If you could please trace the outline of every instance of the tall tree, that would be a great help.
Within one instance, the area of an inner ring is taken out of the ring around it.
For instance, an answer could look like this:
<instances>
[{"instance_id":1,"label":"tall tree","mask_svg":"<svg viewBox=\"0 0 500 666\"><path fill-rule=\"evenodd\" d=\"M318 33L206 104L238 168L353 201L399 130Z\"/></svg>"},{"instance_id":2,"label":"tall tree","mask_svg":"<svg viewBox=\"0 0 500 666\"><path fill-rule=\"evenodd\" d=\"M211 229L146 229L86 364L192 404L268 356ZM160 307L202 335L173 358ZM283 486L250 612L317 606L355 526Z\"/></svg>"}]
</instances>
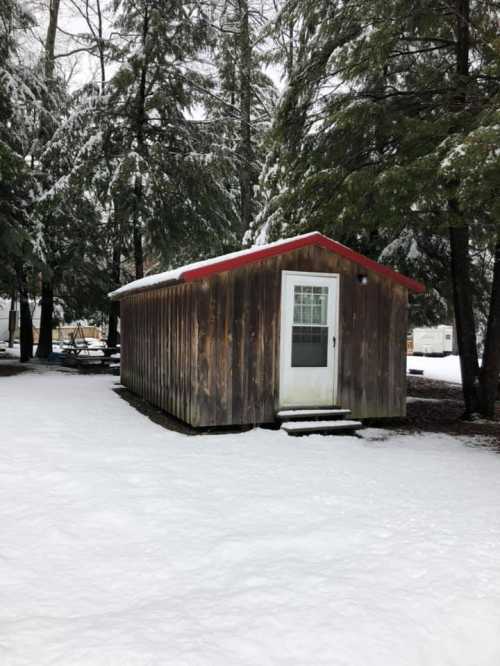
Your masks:
<instances>
[{"instance_id":1,"label":"tall tree","mask_svg":"<svg viewBox=\"0 0 500 666\"><path fill-rule=\"evenodd\" d=\"M216 5L213 22L215 26L214 41L212 46L217 75L215 83L214 97L208 101L209 116L220 120L224 143L233 149L237 159L235 166L237 184L235 192L238 202L240 222L238 232L240 240L244 237L259 210L260 202L256 195L256 187L263 160L264 138L271 122L275 104L275 86L265 70L268 63L269 48L267 43L269 19L264 7L253 0L230 0L222 4Z\"/></svg>"},{"instance_id":2,"label":"tall tree","mask_svg":"<svg viewBox=\"0 0 500 666\"><path fill-rule=\"evenodd\" d=\"M141 277L144 272L144 255L146 249L151 261L154 257L166 263L177 256L196 253L214 247L219 251L233 243L236 217L230 194L225 188L225 173L228 168L228 157L220 147L218 129L213 122L194 118L194 110L210 92L211 82L209 75L201 73L201 60L210 42L212 29L201 5L173 0L168 1L122 0L118 5L116 24L121 36L116 55L122 64L110 81L108 100L112 129L109 140L116 149L117 158L112 180L115 207L129 223L131 245L135 277ZM186 234L190 239L190 248L186 248Z\"/></svg>"},{"instance_id":3,"label":"tall tree","mask_svg":"<svg viewBox=\"0 0 500 666\"><path fill-rule=\"evenodd\" d=\"M110 113L107 96L108 88L107 66L111 57L113 44L109 33L111 29L111 16L101 0L82 0L82 4L77 4L78 11L87 26L87 31L74 36L81 49L97 58L98 66L98 80L84 87L76 104L81 121L82 131L81 135L82 159L76 167L80 174L80 179L84 190L91 191L101 210L101 231L108 259L108 279L104 293L112 291L120 286L126 212L121 206L112 189L113 176L120 147L113 145L111 140L113 119ZM110 301L104 308L108 315L108 345L115 348L118 343L119 301Z\"/></svg>"},{"instance_id":4,"label":"tall tree","mask_svg":"<svg viewBox=\"0 0 500 666\"><path fill-rule=\"evenodd\" d=\"M38 240L38 235L29 213L31 193L34 185L26 159L32 136L32 120L42 88L36 73L24 61L24 55L20 46L20 39L33 25L33 18L24 11L16 0L1 0L0 5L0 214L0 288L9 293L19 287L21 312L21 361L27 361L32 357L33 349L31 310L29 306L29 268L34 260L34 246Z\"/></svg>"},{"instance_id":5,"label":"tall tree","mask_svg":"<svg viewBox=\"0 0 500 666\"><path fill-rule=\"evenodd\" d=\"M299 28L295 68L281 104L274 134L279 162L274 172L274 195L268 207L268 233L273 236L317 227L377 257L387 246L412 235L420 251L435 253L442 244L448 252L462 368L466 413L492 416L498 375L498 269L495 261L483 360L479 368L474 316L477 297L472 280L471 248L484 246L486 255L497 256L496 237L500 219L495 189L500 173L499 138L499 56L496 48L498 8L494 0L423 0L417 3L406 0L359 0L355 2L290 2L286 8ZM426 262L420 261L421 278L426 278Z\"/></svg>"},{"instance_id":6,"label":"tall tree","mask_svg":"<svg viewBox=\"0 0 500 666\"><path fill-rule=\"evenodd\" d=\"M60 0L50 0L48 8L48 24L43 53L43 71L46 89L45 94L42 99L42 111L40 115L39 153L43 151L46 144L50 139L54 130L54 94L57 84L54 78L55 70L55 47L59 16ZM37 357L46 359L52 351L52 338L54 302L53 268L50 264L50 246L54 244L54 232L50 220L51 214L49 210L44 223L45 246L48 251L46 255L47 262L42 272L41 301L41 310ZM45 179L44 185L48 186L51 178Z\"/></svg>"},{"instance_id":7,"label":"tall tree","mask_svg":"<svg viewBox=\"0 0 500 666\"><path fill-rule=\"evenodd\" d=\"M252 119L252 49L250 39L250 17L248 0L238 0L239 49L240 95L240 197L240 211L242 235L246 232L251 223L253 215L253 153L251 123Z\"/></svg>"}]
</instances>

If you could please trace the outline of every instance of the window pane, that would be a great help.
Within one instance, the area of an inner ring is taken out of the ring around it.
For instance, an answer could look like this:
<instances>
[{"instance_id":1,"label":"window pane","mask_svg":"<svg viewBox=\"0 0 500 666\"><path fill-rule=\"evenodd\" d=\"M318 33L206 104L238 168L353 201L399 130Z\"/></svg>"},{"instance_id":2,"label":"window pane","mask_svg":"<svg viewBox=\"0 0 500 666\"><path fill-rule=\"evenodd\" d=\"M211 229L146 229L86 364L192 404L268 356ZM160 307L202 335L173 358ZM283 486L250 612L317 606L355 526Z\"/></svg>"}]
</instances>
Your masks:
<instances>
[{"instance_id":1,"label":"window pane","mask_svg":"<svg viewBox=\"0 0 500 666\"><path fill-rule=\"evenodd\" d=\"M313 322L311 323L318 324L322 324L322 315L321 306L314 306L313 311Z\"/></svg>"},{"instance_id":2,"label":"window pane","mask_svg":"<svg viewBox=\"0 0 500 666\"><path fill-rule=\"evenodd\" d=\"M292 367L327 367L328 334L328 327L311 326L293 326L292 331Z\"/></svg>"},{"instance_id":3,"label":"window pane","mask_svg":"<svg viewBox=\"0 0 500 666\"><path fill-rule=\"evenodd\" d=\"M326 293L322 296L321 305L321 323L326 325L327 321L327 312L328 298L328 294Z\"/></svg>"},{"instance_id":4,"label":"window pane","mask_svg":"<svg viewBox=\"0 0 500 666\"><path fill-rule=\"evenodd\" d=\"M328 292L328 287L313 287L297 285L294 288L294 323L299 325L304 324L327 325Z\"/></svg>"}]
</instances>

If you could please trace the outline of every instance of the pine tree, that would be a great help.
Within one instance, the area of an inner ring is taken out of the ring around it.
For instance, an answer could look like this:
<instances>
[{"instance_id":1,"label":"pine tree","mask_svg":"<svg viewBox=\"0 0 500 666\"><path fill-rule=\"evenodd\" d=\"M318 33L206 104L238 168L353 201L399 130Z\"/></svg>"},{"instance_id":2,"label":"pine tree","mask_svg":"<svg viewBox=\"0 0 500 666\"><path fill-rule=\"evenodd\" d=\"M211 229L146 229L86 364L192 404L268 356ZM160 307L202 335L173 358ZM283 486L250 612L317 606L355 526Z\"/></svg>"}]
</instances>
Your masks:
<instances>
[{"instance_id":1,"label":"pine tree","mask_svg":"<svg viewBox=\"0 0 500 666\"><path fill-rule=\"evenodd\" d=\"M461 358L466 411L492 415L498 370L497 270L493 271L493 288L482 370L478 365L474 311L474 290L472 286L470 244L494 254L499 219L495 191L500 169L498 117L499 74L496 10L494 2L461 0L452 3L362 0L355 3L325 2L290 2L288 8L300 26L296 67L280 108L275 137L281 151L280 185L274 209L282 211L273 233L319 228L376 256L390 243L412 236L415 241L428 238L426 252L435 253L443 243L449 253L452 289Z\"/></svg>"},{"instance_id":2,"label":"pine tree","mask_svg":"<svg viewBox=\"0 0 500 666\"><path fill-rule=\"evenodd\" d=\"M217 74L213 99L207 101L210 117L219 120L225 145L231 147L237 157L235 168L236 183L233 187L238 203L240 222L238 236L243 238L252 225L261 203L256 196L256 187L264 158L264 141L275 107L275 86L265 71L269 58L269 49L267 45L269 21L263 7L252 0L232 0L215 6L212 22L215 26L215 37L212 49Z\"/></svg>"},{"instance_id":3,"label":"pine tree","mask_svg":"<svg viewBox=\"0 0 500 666\"><path fill-rule=\"evenodd\" d=\"M34 111L43 88L35 71L25 64L19 40L33 25L33 18L14 0L0 0L0 217L0 287L2 291L10 293L17 288L20 295L21 323L21 361L30 360L33 352L33 339L31 315L29 304L29 270L35 259L34 250L38 241L38 231L30 216L30 199L34 183L26 161L32 137Z\"/></svg>"},{"instance_id":4,"label":"pine tree","mask_svg":"<svg viewBox=\"0 0 500 666\"><path fill-rule=\"evenodd\" d=\"M150 257L166 263L177 257L201 252L211 247L220 251L232 244L236 215L229 193L225 190L223 177L228 169L227 156L220 148L216 125L208 121L194 119L192 112L212 86L209 77L201 73L198 61L211 40L211 27L200 6L173 0L166 2L136 0L125 0L118 5L117 25L123 35L116 56L123 63L110 81L108 100L113 129L108 140L120 151L113 176L113 189L115 202L131 225L132 250L136 278L144 273L144 244Z\"/></svg>"},{"instance_id":5,"label":"pine tree","mask_svg":"<svg viewBox=\"0 0 500 666\"><path fill-rule=\"evenodd\" d=\"M43 164L43 154L46 144L51 139L56 123L56 109L59 105L60 97L60 85L55 76L55 48L60 6L60 0L50 0L48 7L48 23L43 50L41 67L45 86L39 109L39 128L37 140L34 149L34 158L42 168L39 180L39 188L43 189L50 187L51 181L50 168ZM57 234L52 224L51 217L51 211L44 206L46 214L42 216L38 215L44 239L44 265L42 271L41 300L41 311L39 335L37 350L37 358L47 358L52 351L52 338L54 303L53 268L51 258L52 250L57 241Z\"/></svg>"}]
</instances>

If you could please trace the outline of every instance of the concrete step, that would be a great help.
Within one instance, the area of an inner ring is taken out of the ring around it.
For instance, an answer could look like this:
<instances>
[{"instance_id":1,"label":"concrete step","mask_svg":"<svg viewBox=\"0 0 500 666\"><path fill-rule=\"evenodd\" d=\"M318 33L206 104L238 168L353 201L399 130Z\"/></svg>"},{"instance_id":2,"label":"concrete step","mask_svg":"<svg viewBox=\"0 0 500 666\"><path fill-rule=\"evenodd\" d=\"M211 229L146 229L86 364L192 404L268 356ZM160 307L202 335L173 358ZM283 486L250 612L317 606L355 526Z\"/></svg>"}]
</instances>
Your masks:
<instances>
[{"instance_id":1,"label":"concrete step","mask_svg":"<svg viewBox=\"0 0 500 666\"><path fill-rule=\"evenodd\" d=\"M277 418L280 420L297 420L321 418L336 419L342 419L352 413L349 409L333 408L326 408L322 409L284 409L277 412Z\"/></svg>"},{"instance_id":2,"label":"concrete step","mask_svg":"<svg viewBox=\"0 0 500 666\"><path fill-rule=\"evenodd\" d=\"M311 421L291 421L283 422L281 428L291 435L298 435L319 432L353 432L362 428L363 426L362 422L351 420L315 420Z\"/></svg>"}]
</instances>

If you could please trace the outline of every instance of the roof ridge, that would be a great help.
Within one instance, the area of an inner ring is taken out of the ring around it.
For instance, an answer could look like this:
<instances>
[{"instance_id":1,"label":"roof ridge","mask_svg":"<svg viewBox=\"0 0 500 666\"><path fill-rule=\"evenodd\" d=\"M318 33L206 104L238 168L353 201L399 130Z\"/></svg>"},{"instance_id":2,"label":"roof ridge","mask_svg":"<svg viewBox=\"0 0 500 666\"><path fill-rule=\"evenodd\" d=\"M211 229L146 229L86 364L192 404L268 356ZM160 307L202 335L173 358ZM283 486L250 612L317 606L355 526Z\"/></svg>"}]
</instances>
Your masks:
<instances>
[{"instance_id":1,"label":"roof ridge","mask_svg":"<svg viewBox=\"0 0 500 666\"><path fill-rule=\"evenodd\" d=\"M311 245L318 245L343 257L369 270L379 273L417 293L425 292L425 286L385 265L377 262L357 252L317 231L308 233L262 245L249 248L192 263L167 271L136 280L110 293L109 297L113 299L119 299L126 295L167 285L182 282L189 282L208 277L213 274L234 269L248 264Z\"/></svg>"}]
</instances>

